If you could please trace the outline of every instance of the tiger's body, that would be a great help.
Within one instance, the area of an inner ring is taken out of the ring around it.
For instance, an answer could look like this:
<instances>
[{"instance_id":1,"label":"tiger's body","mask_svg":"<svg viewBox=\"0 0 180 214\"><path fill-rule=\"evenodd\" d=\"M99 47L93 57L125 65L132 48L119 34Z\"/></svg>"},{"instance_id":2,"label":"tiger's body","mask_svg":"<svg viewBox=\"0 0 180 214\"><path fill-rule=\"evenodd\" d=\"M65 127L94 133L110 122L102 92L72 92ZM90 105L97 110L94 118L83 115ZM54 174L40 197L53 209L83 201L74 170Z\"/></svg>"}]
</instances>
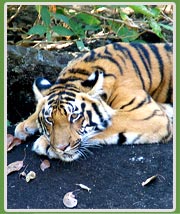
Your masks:
<instances>
[{"instance_id":1,"label":"tiger's body","mask_svg":"<svg viewBox=\"0 0 180 214\"><path fill-rule=\"evenodd\" d=\"M91 51L82 57L71 62L60 74L54 85L52 85L46 80L38 77L33 86L37 102L36 112L23 122L19 123L15 130L15 135L20 138L25 140L27 136L34 134L38 129L42 135L34 143L33 150L39 154L47 155L51 158L59 158L65 161L72 161L82 156L88 147L100 144L135 144L165 142L169 141L172 137L172 124L173 110L172 106L173 98L173 74L172 45L168 44L164 44L114 43Z\"/></svg>"}]
</instances>

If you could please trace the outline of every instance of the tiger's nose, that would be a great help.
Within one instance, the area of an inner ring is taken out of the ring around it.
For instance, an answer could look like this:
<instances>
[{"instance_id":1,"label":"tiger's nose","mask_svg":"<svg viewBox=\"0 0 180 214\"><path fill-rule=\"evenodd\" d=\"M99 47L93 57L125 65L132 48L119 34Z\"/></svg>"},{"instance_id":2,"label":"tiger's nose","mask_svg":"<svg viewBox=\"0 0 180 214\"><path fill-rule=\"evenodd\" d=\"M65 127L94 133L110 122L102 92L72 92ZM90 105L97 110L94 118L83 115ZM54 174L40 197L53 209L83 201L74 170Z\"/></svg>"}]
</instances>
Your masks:
<instances>
[{"instance_id":1,"label":"tiger's nose","mask_svg":"<svg viewBox=\"0 0 180 214\"><path fill-rule=\"evenodd\" d=\"M70 144L66 144L68 145L59 145L56 147L58 150L65 151L67 147L69 147Z\"/></svg>"}]
</instances>

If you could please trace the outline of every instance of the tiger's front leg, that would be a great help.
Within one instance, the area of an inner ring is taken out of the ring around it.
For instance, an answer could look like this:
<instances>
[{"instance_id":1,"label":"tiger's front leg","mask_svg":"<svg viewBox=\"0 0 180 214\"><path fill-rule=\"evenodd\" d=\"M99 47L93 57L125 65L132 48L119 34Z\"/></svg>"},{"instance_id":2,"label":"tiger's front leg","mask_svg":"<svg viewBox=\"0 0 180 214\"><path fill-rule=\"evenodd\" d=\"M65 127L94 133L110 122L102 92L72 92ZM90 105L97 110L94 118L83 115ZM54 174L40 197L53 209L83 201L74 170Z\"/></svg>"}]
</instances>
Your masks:
<instances>
[{"instance_id":1,"label":"tiger's front leg","mask_svg":"<svg viewBox=\"0 0 180 214\"><path fill-rule=\"evenodd\" d=\"M34 135L35 133L38 129L36 122L37 117L37 113L36 112L34 113L25 120L22 122L21 122L16 126L15 131L15 137L16 137L22 140L26 140L27 137L31 135Z\"/></svg>"},{"instance_id":2,"label":"tiger's front leg","mask_svg":"<svg viewBox=\"0 0 180 214\"><path fill-rule=\"evenodd\" d=\"M38 129L36 121L38 117L39 112L41 111L42 107L43 106L46 99L43 98L39 100L36 107L36 111L25 120L24 121L19 123L16 127L15 130L15 135L14 133L15 137L16 137L22 140L26 140L27 137L31 135L34 135L37 130L38 132Z\"/></svg>"}]
</instances>

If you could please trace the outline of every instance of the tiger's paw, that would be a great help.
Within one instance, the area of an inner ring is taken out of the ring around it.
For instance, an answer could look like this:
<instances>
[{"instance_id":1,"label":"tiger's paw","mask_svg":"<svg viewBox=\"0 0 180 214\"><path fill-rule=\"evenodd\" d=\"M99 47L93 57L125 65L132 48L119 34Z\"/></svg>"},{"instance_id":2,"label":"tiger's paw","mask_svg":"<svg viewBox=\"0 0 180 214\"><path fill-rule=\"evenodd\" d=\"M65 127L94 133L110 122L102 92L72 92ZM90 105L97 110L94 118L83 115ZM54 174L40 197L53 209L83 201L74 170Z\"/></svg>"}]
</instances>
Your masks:
<instances>
[{"instance_id":1,"label":"tiger's paw","mask_svg":"<svg viewBox=\"0 0 180 214\"><path fill-rule=\"evenodd\" d=\"M49 143L45 137L46 136L41 135L34 143L32 148L32 152L33 151L40 155L47 155L47 148L49 147Z\"/></svg>"},{"instance_id":2,"label":"tiger's paw","mask_svg":"<svg viewBox=\"0 0 180 214\"><path fill-rule=\"evenodd\" d=\"M58 158L58 157L54 152L50 146L48 141L45 136L41 135L34 143L32 148L32 152L33 151L40 155L44 155L49 157L50 158Z\"/></svg>"},{"instance_id":3,"label":"tiger's paw","mask_svg":"<svg viewBox=\"0 0 180 214\"><path fill-rule=\"evenodd\" d=\"M22 122L18 124L15 129L15 134L14 132L15 137L16 137L22 140L26 140L26 138L30 135L25 131L24 126L24 122Z\"/></svg>"},{"instance_id":4,"label":"tiger's paw","mask_svg":"<svg viewBox=\"0 0 180 214\"><path fill-rule=\"evenodd\" d=\"M21 122L16 126L14 135L16 135L14 136L22 140L26 140L27 137L31 135L35 134L36 130L37 132L37 128L34 124L32 125L27 123L27 121L22 121L24 122Z\"/></svg>"}]
</instances>

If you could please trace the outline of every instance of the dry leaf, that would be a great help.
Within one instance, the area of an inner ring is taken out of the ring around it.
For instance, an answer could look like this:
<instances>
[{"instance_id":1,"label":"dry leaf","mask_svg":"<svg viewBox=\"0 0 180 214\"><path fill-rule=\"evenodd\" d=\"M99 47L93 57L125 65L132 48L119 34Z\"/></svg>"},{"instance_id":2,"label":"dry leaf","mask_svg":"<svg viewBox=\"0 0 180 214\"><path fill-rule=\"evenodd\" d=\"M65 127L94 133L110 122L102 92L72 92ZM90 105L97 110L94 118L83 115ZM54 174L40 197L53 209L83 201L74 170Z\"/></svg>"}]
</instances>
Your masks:
<instances>
[{"instance_id":1,"label":"dry leaf","mask_svg":"<svg viewBox=\"0 0 180 214\"><path fill-rule=\"evenodd\" d=\"M76 199L74 194L72 193L74 192L69 192L65 194L63 200L64 205L69 208L73 208L73 207L77 206L77 199Z\"/></svg>"},{"instance_id":2,"label":"dry leaf","mask_svg":"<svg viewBox=\"0 0 180 214\"><path fill-rule=\"evenodd\" d=\"M92 189L83 184L75 184L81 187L83 189L88 191L88 192Z\"/></svg>"},{"instance_id":3,"label":"dry leaf","mask_svg":"<svg viewBox=\"0 0 180 214\"><path fill-rule=\"evenodd\" d=\"M156 179L157 177L157 175L155 175L147 179L143 182L142 181L142 186L144 186L148 184L152 181Z\"/></svg>"},{"instance_id":4,"label":"dry leaf","mask_svg":"<svg viewBox=\"0 0 180 214\"><path fill-rule=\"evenodd\" d=\"M18 138L14 138L13 141L9 147L7 151L13 150L12 149L16 146L17 146L21 144L21 140Z\"/></svg>"},{"instance_id":5,"label":"dry leaf","mask_svg":"<svg viewBox=\"0 0 180 214\"><path fill-rule=\"evenodd\" d=\"M30 182L29 181L36 178L36 173L34 171L30 171L26 176L26 182Z\"/></svg>"},{"instance_id":6,"label":"dry leaf","mask_svg":"<svg viewBox=\"0 0 180 214\"><path fill-rule=\"evenodd\" d=\"M10 151L11 150L16 146L22 143L22 141L18 138L17 138L10 134L7 134L7 151Z\"/></svg>"},{"instance_id":7,"label":"dry leaf","mask_svg":"<svg viewBox=\"0 0 180 214\"><path fill-rule=\"evenodd\" d=\"M21 161L17 161L12 163L7 166L7 175L8 175L13 172L18 171L22 168L24 163L23 164L23 160Z\"/></svg>"},{"instance_id":8,"label":"dry leaf","mask_svg":"<svg viewBox=\"0 0 180 214\"><path fill-rule=\"evenodd\" d=\"M12 142L14 138L14 136L10 134L7 134L7 149L8 149Z\"/></svg>"},{"instance_id":9,"label":"dry leaf","mask_svg":"<svg viewBox=\"0 0 180 214\"><path fill-rule=\"evenodd\" d=\"M50 167L50 163L49 160L45 159L47 160L42 161L42 163L40 165L41 170L43 171L48 168Z\"/></svg>"}]
</instances>

